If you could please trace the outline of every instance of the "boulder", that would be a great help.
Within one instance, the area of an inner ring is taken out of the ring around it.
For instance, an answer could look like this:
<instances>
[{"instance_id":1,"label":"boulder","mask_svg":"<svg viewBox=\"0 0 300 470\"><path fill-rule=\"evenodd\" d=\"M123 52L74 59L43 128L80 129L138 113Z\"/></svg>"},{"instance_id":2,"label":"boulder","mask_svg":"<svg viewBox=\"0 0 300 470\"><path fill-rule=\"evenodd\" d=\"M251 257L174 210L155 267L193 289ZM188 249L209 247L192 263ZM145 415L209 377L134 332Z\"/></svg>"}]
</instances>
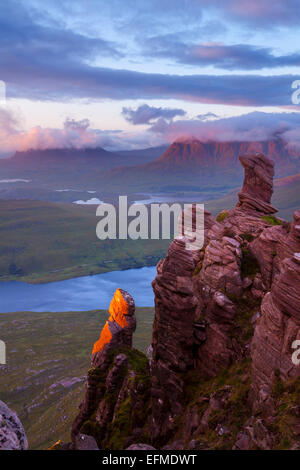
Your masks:
<instances>
[{"instance_id":1,"label":"boulder","mask_svg":"<svg viewBox=\"0 0 300 470\"><path fill-rule=\"evenodd\" d=\"M0 450L28 450L28 444L25 432L21 423L17 415L14 411L10 410L4 402L0 401Z\"/></svg>"}]
</instances>

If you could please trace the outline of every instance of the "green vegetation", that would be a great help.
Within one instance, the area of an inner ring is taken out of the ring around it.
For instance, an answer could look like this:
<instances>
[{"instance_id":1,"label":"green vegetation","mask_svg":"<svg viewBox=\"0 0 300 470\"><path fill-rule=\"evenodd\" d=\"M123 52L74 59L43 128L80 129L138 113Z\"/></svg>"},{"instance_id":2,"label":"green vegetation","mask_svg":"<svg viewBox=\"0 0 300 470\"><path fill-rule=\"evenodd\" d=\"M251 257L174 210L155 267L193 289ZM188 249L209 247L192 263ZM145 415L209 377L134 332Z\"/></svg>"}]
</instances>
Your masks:
<instances>
[{"instance_id":1,"label":"green vegetation","mask_svg":"<svg viewBox=\"0 0 300 470\"><path fill-rule=\"evenodd\" d=\"M270 430L272 431L275 436L275 449L290 449L295 444L299 443L299 436L295 431L299 422L299 407L300 385L300 377L298 376L284 383L280 381L280 377L277 377L273 388L273 395L276 401L276 410L275 421Z\"/></svg>"},{"instance_id":2,"label":"green vegetation","mask_svg":"<svg viewBox=\"0 0 300 470\"><path fill-rule=\"evenodd\" d=\"M107 318L107 312L100 310L87 312L41 313L26 312L9 314L0 314L0 320L1 340L5 341L7 346L7 365L0 367L0 399L17 412L25 428L31 449L46 449L59 439L66 441L70 440L70 430L84 392L84 380L90 366L90 355L93 344L99 337L100 332ZM136 308L137 329L134 335L134 347L141 351L145 351L151 341L153 318L153 308ZM137 350L130 361L136 370L144 370L144 355ZM139 371L138 378L143 381L142 373Z\"/></svg>"},{"instance_id":3,"label":"green vegetation","mask_svg":"<svg viewBox=\"0 0 300 470\"><path fill-rule=\"evenodd\" d=\"M223 211L216 216L216 220L219 222L222 222L228 215L228 211L223 210Z\"/></svg>"},{"instance_id":4,"label":"green vegetation","mask_svg":"<svg viewBox=\"0 0 300 470\"><path fill-rule=\"evenodd\" d=\"M228 397L221 409L211 410L208 419L208 425L205 433L199 436L196 440L196 449L204 449L227 450L231 449L236 439L236 435L241 429L246 420L251 416L250 406L248 400L248 395L250 387L250 360L244 360L243 362L237 363L227 369L222 370L217 376L211 379L206 378L196 371L189 372L185 377L187 402L188 404L185 415L188 416L188 410L195 407L201 419L209 406L209 400L212 394L221 394L229 390ZM218 424L227 428L227 432L221 435L216 430ZM183 430L179 423L178 428L179 429L178 438Z\"/></svg>"},{"instance_id":5,"label":"green vegetation","mask_svg":"<svg viewBox=\"0 0 300 470\"><path fill-rule=\"evenodd\" d=\"M282 222L274 216L272 215L268 216L262 216L261 219L265 221L269 224L273 226L280 225L282 225Z\"/></svg>"},{"instance_id":6,"label":"green vegetation","mask_svg":"<svg viewBox=\"0 0 300 470\"><path fill-rule=\"evenodd\" d=\"M249 242L249 243L253 241L255 237L254 236L253 234L249 233L243 233L245 234L240 234L240 237L245 241Z\"/></svg>"},{"instance_id":7,"label":"green vegetation","mask_svg":"<svg viewBox=\"0 0 300 470\"><path fill-rule=\"evenodd\" d=\"M235 318L234 323L231 329L231 337L244 344L250 341L253 336L254 330L254 326L251 321L253 316L260 308L261 300L253 298L252 294L246 294L245 297L240 296L236 297L231 296L227 293L228 298L236 305L236 314Z\"/></svg>"},{"instance_id":8,"label":"green vegetation","mask_svg":"<svg viewBox=\"0 0 300 470\"><path fill-rule=\"evenodd\" d=\"M38 201L6 201L0 200L0 280L8 280L15 279L35 283L48 282L116 270L155 265L160 258L164 257L170 240L99 240L96 236L96 226L99 219L95 214L95 207L90 207L59 203L50 203Z\"/></svg>"},{"instance_id":9,"label":"green vegetation","mask_svg":"<svg viewBox=\"0 0 300 470\"><path fill-rule=\"evenodd\" d=\"M107 390L105 386L107 376L101 372L98 368L94 368L89 371L89 375L93 377L93 383L96 383L101 399L101 403L106 403L105 408L107 413L113 413L114 419L108 425L106 429L101 428L96 418L96 413L99 403L95 403L95 411L83 424L81 428L82 432L93 436L97 441L99 448L104 449L118 450L126 448L126 440L133 430L132 423L141 428L144 428L147 421L150 402L150 378L148 372L148 361L146 356L140 351L123 347L112 351L109 358L110 369L113 367L114 359L120 353L126 354L128 361L127 367L122 371L121 382L122 380L123 401L118 404L119 389ZM149 436L144 432L143 441L149 441ZM137 388L139 391L138 398L136 392Z\"/></svg>"}]
</instances>

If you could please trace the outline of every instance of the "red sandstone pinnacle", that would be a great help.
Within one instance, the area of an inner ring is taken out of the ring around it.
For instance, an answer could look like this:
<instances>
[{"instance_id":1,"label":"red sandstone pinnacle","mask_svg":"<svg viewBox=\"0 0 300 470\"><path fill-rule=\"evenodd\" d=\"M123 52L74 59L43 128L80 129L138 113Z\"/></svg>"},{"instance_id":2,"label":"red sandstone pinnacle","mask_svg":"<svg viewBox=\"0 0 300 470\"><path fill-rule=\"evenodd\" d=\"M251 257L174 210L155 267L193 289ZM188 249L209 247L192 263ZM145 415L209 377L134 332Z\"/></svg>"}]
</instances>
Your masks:
<instances>
[{"instance_id":1,"label":"red sandstone pinnacle","mask_svg":"<svg viewBox=\"0 0 300 470\"><path fill-rule=\"evenodd\" d=\"M237 206L245 210L256 211L260 212L263 214L271 214L278 211L270 204L273 191L274 162L261 153L257 153L253 155L240 156L239 159L245 170L245 176L242 189L238 196L240 197Z\"/></svg>"},{"instance_id":2,"label":"red sandstone pinnacle","mask_svg":"<svg viewBox=\"0 0 300 470\"><path fill-rule=\"evenodd\" d=\"M103 328L100 335L99 340L94 343L92 354L93 354L92 363L94 365L99 365L104 361L107 354L112 348L123 346L132 347L132 335L136 328L135 309L135 305L134 300L130 294L123 290L118 288L115 293L110 305L109 310L110 316Z\"/></svg>"},{"instance_id":3,"label":"red sandstone pinnacle","mask_svg":"<svg viewBox=\"0 0 300 470\"><path fill-rule=\"evenodd\" d=\"M115 292L109 308L110 317L105 324L101 332L99 340L95 342L92 353L92 366L91 370L98 369L106 378L106 390L115 390L121 387L124 379L122 372L127 365L127 359L126 354L120 353L115 356L112 369L110 371L111 363L110 353L114 350L123 346L128 348L132 348L132 335L136 328L135 307L134 298L127 292L118 288ZM108 403L98 386L98 382L92 374L88 374L86 385L86 392L83 400L80 406L80 411L73 423L71 433L74 449L78 448L78 436L85 421L90 418L97 408L97 421L99 426L104 432L111 421L113 416L113 406L111 402Z\"/></svg>"}]
</instances>

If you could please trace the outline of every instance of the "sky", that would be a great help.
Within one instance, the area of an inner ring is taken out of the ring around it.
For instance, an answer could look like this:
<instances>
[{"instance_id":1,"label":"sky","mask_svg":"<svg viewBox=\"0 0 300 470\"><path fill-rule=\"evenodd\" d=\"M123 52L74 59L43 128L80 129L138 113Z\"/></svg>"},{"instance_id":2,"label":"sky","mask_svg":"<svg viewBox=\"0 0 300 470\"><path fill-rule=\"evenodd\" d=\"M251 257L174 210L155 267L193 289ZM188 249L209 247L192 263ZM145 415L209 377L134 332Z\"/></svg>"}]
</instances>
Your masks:
<instances>
[{"instance_id":1,"label":"sky","mask_svg":"<svg viewBox=\"0 0 300 470\"><path fill-rule=\"evenodd\" d=\"M168 143L177 139L191 137L206 140L261 140L281 135L293 146L300 146L300 104L291 99L293 93L292 84L300 78L299 18L300 0L76 0L8 0L0 5L0 155L7 155L17 150L56 147L90 147L101 146L110 150L148 147Z\"/></svg>"}]
</instances>

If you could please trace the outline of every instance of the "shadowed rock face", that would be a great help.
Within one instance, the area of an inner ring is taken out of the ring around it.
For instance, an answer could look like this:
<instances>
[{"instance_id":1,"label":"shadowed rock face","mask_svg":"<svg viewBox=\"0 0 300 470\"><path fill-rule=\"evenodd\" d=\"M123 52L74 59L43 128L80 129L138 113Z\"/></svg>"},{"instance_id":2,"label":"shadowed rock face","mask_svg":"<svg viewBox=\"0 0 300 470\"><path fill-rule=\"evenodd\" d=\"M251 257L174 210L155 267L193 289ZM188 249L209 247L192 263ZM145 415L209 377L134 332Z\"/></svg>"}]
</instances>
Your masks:
<instances>
[{"instance_id":1,"label":"shadowed rock face","mask_svg":"<svg viewBox=\"0 0 300 470\"><path fill-rule=\"evenodd\" d=\"M276 210L270 203L273 190L274 163L262 154L239 157L246 174L236 209L223 212L216 222L206 211L204 246L200 251L190 251L183 239L175 239L170 246L167 256L157 265L157 275L153 285L155 296L155 318L153 330L152 391L152 428L153 444L158 447L170 441L174 435L178 418L184 416L186 404L185 399L186 373L194 370L202 374L203 379L216 376L232 365L251 358L253 362L252 369L251 402L255 413L264 399L265 413L270 412L271 390L277 373L282 380L299 375L299 367L294 366L291 360L291 343L299 337L300 309L300 211L296 211L291 229L286 222L273 216ZM244 428L237 437L235 448L272 448L275 440L266 430L265 423L250 414ZM195 407L188 410L183 438L197 438L208 426L203 417L199 418ZM174 448L184 448L182 443L176 442ZM261 430L265 430L265 438L260 440ZM250 345L255 330L250 353Z\"/></svg>"},{"instance_id":2,"label":"shadowed rock face","mask_svg":"<svg viewBox=\"0 0 300 470\"><path fill-rule=\"evenodd\" d=\"M294 215L294 221L288 236L279 236L276 250L274 255L277 271L271 282L270 291L264 296L261 306L261 318L258 322L252 342L252 356L253 366L251 394L254 410L266 411L266 402L270 404L270 393L275 380L279 379L285 381L290 378L299 375L299 367L291 361L293 351L292 343L300 338L300 231L299 220L300 212L296 211Z\"/></svg>"},{"instance_id":3,"label":"shadowed rock face","mask_svg":"<svg viewBox=\"0 0 300 470\"><path fill-rule=\"evenodd\" d=\"M28 450L28 444L26 436L22 425L16 413L12 411L0 400L0 450Z\"/></svg>"},{"instance_id":4,"label":"shadowed rock face","mask_svg":"<svg viewBox=\"0 0 300 470\"><path fill-rule=\"evenodd\" d=\"M190 369L193 365L193 327L196 305L196 298L193 292L192 274L195 267L195 263L192 251L186 250L186 240L182 238L173 241L169 248L167 257L157 265L157 275L152 285L155 295L155 318L153 329L152 393L152 428L151 433L154 440L163 442L167 437L170 429L172 429L175 417L181 413L184 396L183 390L184 385L180 374Z\"/></svg>"}]
</instances>

